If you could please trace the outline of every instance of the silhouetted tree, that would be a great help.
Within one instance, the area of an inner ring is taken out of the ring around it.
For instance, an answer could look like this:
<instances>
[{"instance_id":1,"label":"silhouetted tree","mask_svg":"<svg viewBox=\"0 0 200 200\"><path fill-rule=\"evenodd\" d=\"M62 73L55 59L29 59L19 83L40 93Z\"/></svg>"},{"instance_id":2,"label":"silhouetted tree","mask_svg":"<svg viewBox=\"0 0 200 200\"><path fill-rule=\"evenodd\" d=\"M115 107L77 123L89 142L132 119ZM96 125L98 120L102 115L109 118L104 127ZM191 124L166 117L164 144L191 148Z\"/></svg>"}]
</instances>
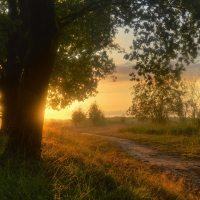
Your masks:
<instances>
[{"instance_id":1,"label":"silhouetted tree","mask_svg":"<svg viewBox=\"0 0 200 200\"><path fill-rule=\"evenodd\" d=\"M156 0L73 0L0 0L0 64L1 74L0 84L3 119L3 131L9 134L6 153L22 155L27 158L34 157L40 157L42 132L44 113L47 95L48 95L48 105L54 108L63 108L75 100L82 100L96 93L96 88L99 80L115 71L115 66L112 60L108 56L107 51L114 49L121 51L120 47L113 42L117 32L117 28L126 27L126 32L131 28L134 33L134 40L131 53L126 55L126 59L137 61L134 68L148 80L153 73L158 80L160 75L171 74L178 77L184 68L183 62L188 64L196 57L199 41L199 12L200 8L199 1L177 0L172 1ZM136 78L135 73L131 73L132 79Z\"/></svg>"},{"instance_id":2,"label":"silhouetted tree","mask_svg":"<svg viewBox=\"0 0 200 200\"><path fill-rule=\"evenodd\" d=\"M183 113L183 105L182 98L181 98L184 94L182 90L181 84L177 82L172 80L167 80L165 76L164 79L164 83L162 84L156 83L155 81L150 84L146 83L147 82L141 81L133 86L133 95L132 104L130 108L129 108L127 112L129 115L133 115L135 117L140 121L151 121L154 123L164 124L169 121L169 117L171 116L175 116L182 117Z\"/></svg>"}]
</instances>

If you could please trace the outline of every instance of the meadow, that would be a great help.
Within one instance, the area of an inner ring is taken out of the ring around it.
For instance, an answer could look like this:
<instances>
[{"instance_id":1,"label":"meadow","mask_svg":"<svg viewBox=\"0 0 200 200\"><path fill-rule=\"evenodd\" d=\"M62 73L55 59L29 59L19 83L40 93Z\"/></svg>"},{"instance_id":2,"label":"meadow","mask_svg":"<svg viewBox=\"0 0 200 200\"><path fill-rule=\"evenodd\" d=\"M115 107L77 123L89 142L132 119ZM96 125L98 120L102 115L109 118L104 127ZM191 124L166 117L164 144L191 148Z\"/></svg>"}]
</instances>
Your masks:
<instances>
[{"instance_id":1,"label":"meadow","mask_svg":"<svg viewBox=\"0 0 200 200\"><path fill-rule=\"evenodd\" d=\"M146 144L154 148L166 151L170 153L175 153L190 159L195 159L199 157L200 149L200 135L196 128L190 124L181 125L175 124L166 127L147 124L145 126L131 121L126 122L119 120L108 119L105 126L95 127L87 122L78 126L74 126L69 120L47 120L45 123L43 137L42 161L37 163L32 161L19 163L11 158L5 163L1 163L0 174L0 199L17 200L24 199L29 200L77 200L81 199L90 200L96 200L100 199L111 200L123 200L140 199L151 200L200 199L199 195L189 192L184 185L184 179L175 180L171 179L155 169L149 167L134 159L115 145L101 138L91 135L83 134L86 133L108 135L118 137L133 139ZM1 153L6 139L7 138L1 137ZM169 130L179 130L175 135ZM191 132L186 134L186 129Z\"/></svg>"}]
</instances>

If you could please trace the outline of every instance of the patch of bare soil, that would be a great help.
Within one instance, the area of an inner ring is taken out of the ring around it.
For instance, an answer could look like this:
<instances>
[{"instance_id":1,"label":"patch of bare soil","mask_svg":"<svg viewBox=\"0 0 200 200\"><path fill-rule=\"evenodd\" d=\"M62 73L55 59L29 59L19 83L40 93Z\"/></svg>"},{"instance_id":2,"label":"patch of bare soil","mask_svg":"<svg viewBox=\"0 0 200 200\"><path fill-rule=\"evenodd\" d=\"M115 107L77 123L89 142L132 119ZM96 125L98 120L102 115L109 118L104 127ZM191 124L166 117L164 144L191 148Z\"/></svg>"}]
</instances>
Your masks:
<instances>
[{"instance_id":1,"label":"patch of bare soil","mask_svg":"<svg viewBox=\"0 0 200 200\"><path fill-rule=\"evenodd\" d=\"M110 141L120 147L130 155L135 158L148 165L155 169L159 170L160 171L169 178L174 180L179 180L180 178L184 178L186 186L187 186L189 190L197 194L200 194L200 162L198 161L190 160L186 160L179 157L178 156L168 155L166 153L158 151L146 146L147 145L140 144L132 140L106 136L101 136L97 135L109 141Z\"/></svg>"}]
</instances>

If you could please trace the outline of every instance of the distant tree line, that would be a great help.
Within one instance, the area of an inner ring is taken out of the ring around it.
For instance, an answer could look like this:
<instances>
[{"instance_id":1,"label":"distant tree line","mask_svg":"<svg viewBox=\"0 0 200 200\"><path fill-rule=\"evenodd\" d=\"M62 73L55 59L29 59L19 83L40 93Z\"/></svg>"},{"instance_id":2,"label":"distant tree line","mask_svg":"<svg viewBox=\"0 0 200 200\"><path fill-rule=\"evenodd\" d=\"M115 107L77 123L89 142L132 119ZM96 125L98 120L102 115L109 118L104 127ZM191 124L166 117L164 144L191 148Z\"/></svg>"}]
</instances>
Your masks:
<instances>
[{"instance_id":1,"label":"distant tree line","mask_svg":"<svg viewBox=\"0 0 200 200\"><path fill-rule=\"evenodd\" d=\"M164 124L170 121L170 117L177 117L184 121L187 119L195 119L198 123L200 120L200 93L199 76L191 77L187 79L179 80L174 79L169 76L162 76L159 81L153 80L150 82L140 81L135 84L132 88L133 94L132 104L127 111L127 114L136 117L140 121L150 121L154 123Z\"/></svg>"}]
</instances>

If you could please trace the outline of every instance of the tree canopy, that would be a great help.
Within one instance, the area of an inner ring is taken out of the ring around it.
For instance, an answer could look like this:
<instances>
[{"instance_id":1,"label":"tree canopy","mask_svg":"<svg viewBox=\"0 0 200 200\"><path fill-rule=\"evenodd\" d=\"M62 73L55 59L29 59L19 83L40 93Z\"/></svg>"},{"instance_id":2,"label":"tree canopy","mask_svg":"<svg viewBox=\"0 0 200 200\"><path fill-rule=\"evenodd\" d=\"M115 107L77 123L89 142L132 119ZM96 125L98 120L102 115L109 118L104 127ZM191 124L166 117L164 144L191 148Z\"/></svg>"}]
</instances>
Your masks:
<instances>
[{"instance_id":1,"label":"tree canopy","mask_svg":"<svg viewBox=\"0 0 200 200\"><path fill-rule=\"evenodd\" d=\"M184 64L187 65L194 61L198 53L200 38L199 29L200 25L199 21L200 1L189 1L185 0L179 1L174 0L170 1L152 0L147 5L141 7L138 12L138 19L131 25L134 30L134 35L136 38L131 46L132 52L124 57L130 60L136 60L136 63L132 69L136 70L139 76L143 76L146 80L150 80L153 76L157 80L162 82L162 75L166 75L170 74L175 77L180 78L181 73L185 70ZM131 74L132 80L137 80L136 74L134 72Z\"/></svg>"},{"instance_id":2,"label":"tree canopy","mask_svg":"<svg viewBox=\"0 0 200 200\"><path fill-rule=\"evenodd\" d=\"M158 83L154 80L151 84L141 81L134 85L132 95L133 93L132 105L128 108L127 114L136 117L140 121L150 121L154 123L163 124L167 123L170 119L170 117L178 117L182 118L183 114L183 103L182 98L184 94L183 88L184 88L182 83L175 81L177 80L172 80L170 76L163 76L162 80L163 84Z\"/></svg>"},{"instance_id":3,"label":"tree canopy","mask_svg":"<svg viewBox=\"0 0 200 200\"><path fill-rule=\"evenodd\" d=\"M97 3L93 2L94 5L88 6L92 9L100 8L95 12L87 13L67 24L67 19L73 14L69 14L75 11L79 12L85 6L91 2L83 1L82 3L79 1L71 1L71 5L68 1L63 3L64 6L59 4L57 12L60 16L61 21L65 26L62 30L59 42L60 43L55 64L51 78L49 94L50 104L53 108L63 108L67 105L76 100L83 100L97 93L96 92L98 81L106 76L114 73L116 67L111 58L109 58L107 51L114 49L119 49L118 45L114 43L114 37L116 33L115 27L111 18L110 17L110 7L101 9ZM68 17L65 17L66 13L66 7L69 7L68 13L69 11ZM61 9L62 6L65 10Z\"/></svg>"},{"instance_id":4,"label":"tree canopy","mask_svg":"<svg viewBox=\"0 0 200 200\"><path fill-rule=\"evenodd\" d=\"M148 79L153 76L159 79L159 76L170 73L179 77L184 69L184 63L189 64L197 56L199 40L199 12L200 8L199 1L175 0L168 1L154 0L143 0L139 1L133 0L100 0L87 0L81 1L63 0L61 1L54 1L56 16L57 26L60 35L59 42L55 64L51 77L51 81L49 86L48 105L56 109L64 108L75 100L83 100L92 95L96 94L96 90L99 80L114 73L116 67L111 57L109 58L107 51L114 49L122 50L114 41L115 36L119 27L125 28L125 32L129 32L131 28L133 31L133 42L130 47L132 49L131 53L125 55L125 59L137 62L133 67L134 70L130 77L134 80L137 79L136 74L144 77ZM9 39L9 35L18 30L23 34L22 40L26 40L28 31L23 24L25 23L24 15L26 15L22 1L11 1L1 0L0 17L1 23L0 28L1 32L0 45L0 57L1 65L4 69L3 64L6 60L6 43ZM17 55L16 59L21 60L22 55ZM8 8L10 12L9 16Z\"/></svg>"},{"instance_id":5,"label":"tree canopy","mask_svg":"<svg viewBox=\"0 0 200 200\"><path fill-rule=\"evenodd\" d=\"M188 65L191 61L192 63L197 56L200 39L199 28L199 12L200 8L199 1L171 1L151 0L137 1L133 0L119 1L115 1L66 1L56 4L57 13L61 23L64 27L62 30L62 35L56 61L51 80L49 96L50 100L50 105L55 108L58 107L62 108L74 101L75 99L82 100L96 93L98 81L106 76L115 72L115 65L112 59L108 58L107 50L117 49L123 51L118 45L114 43L114 38L117 32L117 28L122 27L127 34L131 28L133 31L133 42L130 47L132 51L123 57L131 61L137 61L133 68L133 73L130 74L132 80L139 80L137 75L142 76L148 81L153 77L158 80L162 81L161 76L169 74L179 79L181 74L185 69L184 64ZM68 15L66 15L66 6L68 9Z\"/></svg>"}]
</instances>

